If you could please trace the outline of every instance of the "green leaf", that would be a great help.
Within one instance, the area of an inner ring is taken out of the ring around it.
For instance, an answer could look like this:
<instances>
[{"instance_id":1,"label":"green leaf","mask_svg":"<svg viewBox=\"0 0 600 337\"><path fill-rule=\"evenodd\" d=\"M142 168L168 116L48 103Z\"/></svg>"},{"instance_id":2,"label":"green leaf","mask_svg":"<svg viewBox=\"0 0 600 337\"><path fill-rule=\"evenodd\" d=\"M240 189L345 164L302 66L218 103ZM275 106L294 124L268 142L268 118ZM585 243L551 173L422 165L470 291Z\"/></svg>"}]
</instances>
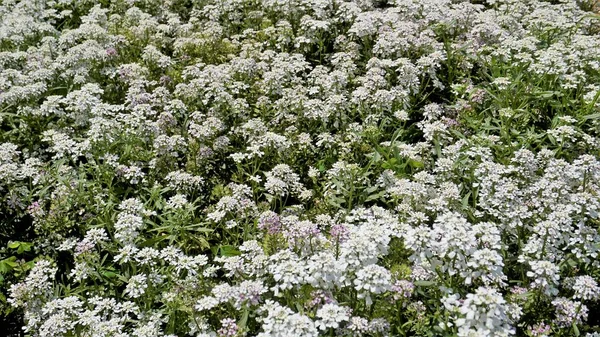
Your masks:
<instances>
[{"instance_id":1,"label":"green leaf","mask_svg":"<svg viewBox=\"0 0 600 337\"><path fill-rule=\"evenodd\" d=\"M549 98L553 97L556 93L552 91L543 91L538 93L538 95L542 98Z\"/></svg>"},{"instance_id":2,"label":"green leaf","mask_svg":"<svg viewBox=\"0 0 600 337\"><path fill-rule=\"evenodd\" d=\"M148 247L153 245L158 242L162 241L168 238L169 237L165 234L161 235L157 235L152 238L148 239L141 243L141 246L144 247Z\"/></svg>"},{"instance_id":3,"label":"green leaf","mask_svg":"<svg viewBox=\"0 0 600 337\"><path fill-rule=\"evenodd\" d=\"M241 317L237 324L240 329L244 329L246 327L249 315L249 309L246 307L245 307Z\"/></svg>"},{"instance_id":4,"label":"green leaf","mask_svg":"<svg viewBox=\"0 0 600 337\"><path fill-rule=\"evenodd\" d=\"M3 264L6 266L11 267L7 270L10 270L18 266L18 262L17 264L16 259L15 255L1 261L0 262L0 272Z\"/></svg>"},{"instance_id":5,"label":"green leaf","mask_svg":"<svg viewBox=\"0 0 600 337\"><path fill-rule=\"evenodd\" d=\"M346 189L345 186L342 181L337 180L333 180L334 185L340 190L345 191L347 191L347 187Z\"/></svg>"},{"instance_id":6,"label":"green leaf","mask_svg":"<svg viewBox=\"0 0 600 337\"><path fill-rule=\"evenodd\" d=\"M327 204L336 208L342 208L341 203L336 202L336 200L332 199L327 199ZM335 198L338 199L340 198Z\"/></svg>"},{"instance_id":7,"label":"green leaf","mask_svg":"<svg viewBox=\"0 0 600 337\"><path fill-rule=\"evenodd\" d=\"M22 265L23 270L28 270L32 269L35 264L35 261L33 260L27 262Z\"/></svg>"},{"instance_id":8,"label":"green leaf","mask_svg":"<svg viewBox=\"0 0 600 337\"><path fill-rule=\"evenodd\" d=\"M193 240L197 243L198 243L200 247L205 248L210 248L210 245L206 239L200 237L194 236L192 236L192 240Z\"/></svg>"},{"instance_id":9,"label":"green leaf","mask_svg":"<svg viewBox=\"0 0 600 337\"><path fill-rule=\"evenodd\" d=\"M377 162L381 161L383 157L379 151L375 151L374 154L373 159L376 163Z\"/></svg>"},{"instance_id":10,"label":"green leaf","mask_svg":"<svg viewBox=\"0 0 600 337\"><path fill-rule=\"evenodd\" d=\"M105 270L100 273L105 277L111 279L115 278L119 275L116 272L108 270Z\"/></svg>"},{"instance_id":11,"label":"green leaf","mask_svg":"<svg viewBox=\"0 0 600 337\"><path fill-rule=\"evenodd\" d=\"M295 303L295 304L297 312L301 314L304 314L304 309L302 305L298 302Z\"/></svg>"},{"instance_id":12,"label":"green leaf","mask_svg":"<svg viewBox=\"0 0 600 337\"><path fill-rule=\"evenodd\" d=\"M231 256L236 256L241 254L241 252L237 250L234 246L228 245L224 245L226 246L220 246L219 248L219 252L220 256L226 256L224 257Z\"/></svg>"},{"instance_id":13,"label":"green leaf","mask_svg":"<svg viewBox=\"0 0 600 337\"><path fill-rule=\"evenodd\" d=\"M368 202L369 201L376 200L382 198L385 194L387 192L383 191L382 191L377 193L369 195L369 196L364 200Z\"/></svg>"},{"instance_id":14,"label":"green leaf","mask_svg":"<svg viewBox=\"0 0 600 337\"><path fill-rule=\"evenodd\" d=\"M409 159L408 164L413 168L422 168L424 167L424 163L413 159Z\"/></svg>"},{"instance_id":15,"label":"green leaf","mask_svg":"<svg viewBox=\"0 0 600 337\"><path fill-rule=\"evenodd\" d=\"M600 113L594 113L596 114L591 114L583 116L582 118L587 120L590 119L600 119Z\"/></svg>"},{"instance_id":16,"label":"green leaf","mask_svg":"<svg viewBox=\"0 0 600 337\"><path fill-rule=\"evenodd\" d=\"M577 261L571 258L570 258L566 260L566 262L569 266L573 268L577 267Z\"/></svg>"},{"instance_id":17,"label":"green leaf","mask_svg":"<svg viewBox=\"0 0 600 337\"><path fill-rule=\"evenodd\" d=\"M20 244L17 250L17 253L22 254L23 252L27 252L31 250L32 245L28 243L24 242L20 242Z\"/></svg>"},{"instance_id":18,"label":"green leaf","mask_svg":"<svg viewBox=\"0 0 600 337\"><path fill-rule=\"evenodd\" d=\"M318 168L320 172L324 172L326 169L325 163L322 161L321 160L318 164Z\"/></svg>"},{"instance_id":19,"label":"green leaf","mask_svg":"<svg viewBox=\"0 0 600 337\"><path fill-rule=\"evenodd\" d=\"M200 223L196 224L183 227L187 230L205 233L209 233L214 232L214 229L209 228L205 227L200 227L202 226L206 224L207 223Z\"/></svg>"},{"instance_id":20,"label":"green leaf","mask_svg":"<svg viewBox=\"0 0 600 337\"><path fill-rule=\"evenodd\" d=\"M435 285L435 282L431 281L426 281L422 280L420 281L416 281L415 280L414 285L424 287L429 287Z\"/></svg>"},{"instance_id":21,"label":"green leaf","mask_svg":"<svg viewBox=\"0 0 600 337\"><path fill-rule=\"evenodd\" d=\"M472 193L470 190L462 199L461 203L462 203L463 208L467 208L468 207L469 197L470 197Z\"/></svg>"},{"instance_id":22,"label":"green leaf","mask_svg":"<svg viewBox=\"0 0 600 337\"><path fill-rule=\"evenodd\" d=\"M370 194L371 194L377 190L379 188L376 186L369 186L371 187L367 187L364 191L365 193Z\"/></svg>"}]
</instances>

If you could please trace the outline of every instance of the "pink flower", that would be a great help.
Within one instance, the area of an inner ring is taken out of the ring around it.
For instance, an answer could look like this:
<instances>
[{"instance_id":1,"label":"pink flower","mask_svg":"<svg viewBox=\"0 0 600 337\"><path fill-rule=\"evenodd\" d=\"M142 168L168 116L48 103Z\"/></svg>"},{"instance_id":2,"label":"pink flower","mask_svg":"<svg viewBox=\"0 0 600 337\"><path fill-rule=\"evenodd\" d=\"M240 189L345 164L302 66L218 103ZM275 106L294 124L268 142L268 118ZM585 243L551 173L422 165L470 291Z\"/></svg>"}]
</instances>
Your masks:
<instances>
[{"instance_id":1,"label":"pink flower","mask_svg":"<svg viewBox=\"0 0 600 337\"><path fill-rule=\"evenodd\" d=\"M112 57L112 56L116 56L118 54L116 49L112 47L110 47L106 49L106 52L107 56Z\"/></svg>"}]
</instances>

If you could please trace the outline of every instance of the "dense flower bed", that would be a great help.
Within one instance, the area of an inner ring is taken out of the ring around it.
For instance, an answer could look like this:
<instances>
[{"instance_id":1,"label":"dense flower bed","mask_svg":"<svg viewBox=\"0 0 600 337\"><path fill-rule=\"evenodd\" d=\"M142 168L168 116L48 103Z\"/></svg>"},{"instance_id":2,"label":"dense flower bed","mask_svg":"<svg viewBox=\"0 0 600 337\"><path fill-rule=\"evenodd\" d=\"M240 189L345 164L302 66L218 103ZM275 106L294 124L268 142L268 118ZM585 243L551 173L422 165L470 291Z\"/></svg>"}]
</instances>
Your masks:
<instances>
[{"instance_id":1,"label":"dense flower bed","mask_svg":"<svg viewBox=\"0 0 600 337\"><path fill-rule=\"evenodd\" d=\"M0 3L0 324L31 336L228 336L600 336L599 236L600 184L600 19L591 11L594 1L490 0L356 0L5 0Z\"/></svg>"}]
</instances>

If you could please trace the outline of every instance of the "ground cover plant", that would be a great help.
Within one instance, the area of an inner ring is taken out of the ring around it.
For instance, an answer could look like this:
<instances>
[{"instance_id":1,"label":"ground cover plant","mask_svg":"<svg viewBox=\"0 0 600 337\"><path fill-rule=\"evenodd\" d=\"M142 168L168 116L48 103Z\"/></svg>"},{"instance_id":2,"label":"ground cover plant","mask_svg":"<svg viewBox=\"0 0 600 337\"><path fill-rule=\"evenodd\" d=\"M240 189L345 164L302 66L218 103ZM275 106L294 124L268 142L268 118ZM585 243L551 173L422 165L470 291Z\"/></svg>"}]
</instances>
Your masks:
<instances>
[{"instance_id":1,"label":"ground cover plant","mask_svg":"<svg viewBox=\"0 0 600 337\"><path fill-rule=\"evenodd\" d=\"M600 336L600 232L600 21L591 1L491 0L481 1L417 0L1 0L0 5L0 325L8 334L34 336L205 336L224 337L255 336Z\"/></svg>"}]
</instances>

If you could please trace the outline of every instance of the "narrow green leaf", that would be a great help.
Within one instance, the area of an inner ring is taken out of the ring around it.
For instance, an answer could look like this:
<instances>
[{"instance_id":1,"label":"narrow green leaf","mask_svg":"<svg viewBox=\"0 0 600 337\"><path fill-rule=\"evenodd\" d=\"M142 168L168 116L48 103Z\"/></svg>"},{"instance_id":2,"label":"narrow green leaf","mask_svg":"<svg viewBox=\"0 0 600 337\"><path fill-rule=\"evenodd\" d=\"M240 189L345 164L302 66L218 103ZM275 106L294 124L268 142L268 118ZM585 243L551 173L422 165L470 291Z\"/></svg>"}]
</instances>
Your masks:
<instances>
[{"instance_id":1,"label":"narrow green leaf","mask_svg":"<svg viewBox=\"0 0 600 337\"><path fill-rule=\"evenodd\" d=\"M420 281L416 281L415 280L414 285L424 287L429 287L435 285L435 282L431 281L426 281L422 280Z\"/></svg>"},{"instance_id":2,"label":"narrow green leaf","mask_svg":"<svg viewBox=\"0 0 600 337\"><path fill-rule=\"evenodd\" d=\"M246 307L243 312L241 317L237 324L240 329L244 329L246 327L249 315L249 309Z\"/></svg>"}]
</instances>

